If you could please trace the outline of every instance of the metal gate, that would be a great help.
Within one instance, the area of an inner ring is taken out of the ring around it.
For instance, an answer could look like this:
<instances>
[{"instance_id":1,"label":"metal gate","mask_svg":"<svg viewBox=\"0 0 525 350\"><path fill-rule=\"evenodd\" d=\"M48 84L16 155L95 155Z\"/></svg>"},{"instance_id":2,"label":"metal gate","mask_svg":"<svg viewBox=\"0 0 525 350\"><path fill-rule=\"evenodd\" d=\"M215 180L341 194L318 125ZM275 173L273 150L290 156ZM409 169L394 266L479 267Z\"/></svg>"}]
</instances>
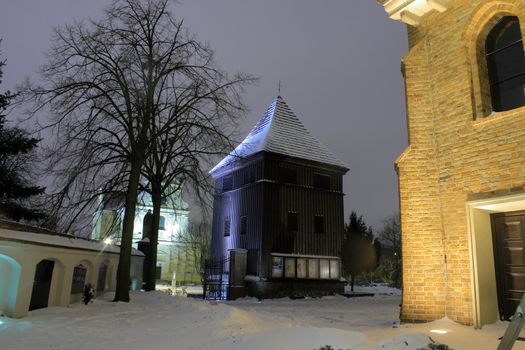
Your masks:
<instances>
[{"instance_id":1,"label":"metal gate","mask_svg":"<svg viewBox=\"0 0 525 350\"><path fill-rule=\"evenodd\" d=\"M228 296L229 276L229 268L230 258L222 257L218 259L210 259L205 261L203 292L203 298L209 300L227 300Z\"/></svg>"}]
</instances>

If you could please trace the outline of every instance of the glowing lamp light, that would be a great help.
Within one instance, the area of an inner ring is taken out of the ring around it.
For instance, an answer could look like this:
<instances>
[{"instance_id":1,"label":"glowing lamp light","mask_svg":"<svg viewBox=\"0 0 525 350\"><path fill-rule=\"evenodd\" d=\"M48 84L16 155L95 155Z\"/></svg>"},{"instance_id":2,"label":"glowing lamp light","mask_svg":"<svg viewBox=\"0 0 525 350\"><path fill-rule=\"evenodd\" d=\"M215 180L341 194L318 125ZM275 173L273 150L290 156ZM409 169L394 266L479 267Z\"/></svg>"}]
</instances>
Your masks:
<instances>
[{"instance_id":1,"label":"glowing lamp light","mask_svg":"<svg viewBox=\"0 0 525 350\"><path fill-rule=\"evenodd\" d=\"M445 329L433 329L429 332L437 334L445 334L449 333L449 330Z\"/></svg>"},{"instance_id":2,"label":"glowing lamp light","mask_svg":"<svg viewBox=\"0 0 525 350\"><path fill-rule=\"evenodd\" d=\"M104 239L104 244L109 245L113 243L113 241L110 237L106 237L108 238Z\"/></svg>"}]
</instances>

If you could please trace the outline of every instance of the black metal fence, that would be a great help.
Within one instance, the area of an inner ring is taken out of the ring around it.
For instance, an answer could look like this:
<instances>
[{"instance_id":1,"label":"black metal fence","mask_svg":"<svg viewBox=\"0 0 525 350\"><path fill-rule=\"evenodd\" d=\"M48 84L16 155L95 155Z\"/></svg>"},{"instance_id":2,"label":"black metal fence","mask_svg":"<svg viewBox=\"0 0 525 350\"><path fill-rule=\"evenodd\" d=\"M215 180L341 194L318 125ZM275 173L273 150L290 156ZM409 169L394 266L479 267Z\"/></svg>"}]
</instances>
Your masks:
<instances>
[{"instance_id":1,"label":"black metal fence","mask_svg":"<svg viewBox=\"0 0 525 350\"><path fill-rule=\"evenodd\" d=\"M229 268L230 258L222 257L218 259L211 259L205 261L203 291L203 298L209 300L227 300L228 295L229 275Z\"/></svg>"}]
</instances>

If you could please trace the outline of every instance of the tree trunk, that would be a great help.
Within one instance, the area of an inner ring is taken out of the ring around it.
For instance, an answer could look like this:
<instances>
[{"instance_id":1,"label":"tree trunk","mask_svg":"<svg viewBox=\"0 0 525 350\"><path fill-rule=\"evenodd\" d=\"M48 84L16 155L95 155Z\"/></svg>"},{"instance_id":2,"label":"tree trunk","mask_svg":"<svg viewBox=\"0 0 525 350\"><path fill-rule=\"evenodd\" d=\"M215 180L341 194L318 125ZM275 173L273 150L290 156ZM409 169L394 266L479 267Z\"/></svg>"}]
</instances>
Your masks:
<instances>
[{"instance_id":1,"label":"tree trunk","mask_svg":"<svg viewBox=\"0 0 525 350\"><path fill-rule=\"evenodd\" d=\"M138 159L134 159L131 164L130 176L128 186L126 193L126 199L120 251L117 275L117 282L114 300L112 301L120 301L129 302L130 278L131 255L135 214L136 204L138 192L138 187L140 178L142 162Z\"/></svg>"},{"instance_id":2,"label":"tree trunk","mask_svg":"<svg viewBox=\"0 0 525 350\"><path fill-rule=\"evenodd\" d=\"M153 223L151 231L150 240L150 250L151 258L149 259L149 263L147 276L148 280L145 281L145 291L155 291L156 277L157 256L158 246L159 225L160 219L160 213L162 197L162 191L160 185L153 182L151 183L152 189L151 194L152 198L153 210Z\"/></svg>"}]
</instances>

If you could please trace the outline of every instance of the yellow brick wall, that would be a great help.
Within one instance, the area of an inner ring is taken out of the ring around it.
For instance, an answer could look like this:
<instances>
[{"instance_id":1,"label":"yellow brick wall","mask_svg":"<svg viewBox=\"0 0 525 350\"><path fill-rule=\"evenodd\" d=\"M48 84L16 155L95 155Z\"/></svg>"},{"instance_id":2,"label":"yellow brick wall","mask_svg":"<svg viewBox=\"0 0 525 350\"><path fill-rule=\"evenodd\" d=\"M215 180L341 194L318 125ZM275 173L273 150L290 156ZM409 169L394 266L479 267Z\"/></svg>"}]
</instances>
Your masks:
<instances>
[{"instance_id":1,"label":"yellow brick wall","mask_svg":"<svg viewBox=\"0 0 525 350\"><path fill-rule=\"evenodd\" d=\"M412 322L436 320L445 316L464 324L473 324L473 313L471 277L472 270L467 231L466 201L511 193L525 191L525 107L486 116L481 105L487 102L483 94L484 65L478 65L479 53L477 42L498 17L511 14L519 17L525 35L525 0L495 1L451 0L449 9L443 13L434 11L425 16L419 27L408 27L409 51L403 59L406 88L409 138L409 146L397 161L399 179L403 250L403 294L401 320Z\"/></svg>"}]
</instances>

